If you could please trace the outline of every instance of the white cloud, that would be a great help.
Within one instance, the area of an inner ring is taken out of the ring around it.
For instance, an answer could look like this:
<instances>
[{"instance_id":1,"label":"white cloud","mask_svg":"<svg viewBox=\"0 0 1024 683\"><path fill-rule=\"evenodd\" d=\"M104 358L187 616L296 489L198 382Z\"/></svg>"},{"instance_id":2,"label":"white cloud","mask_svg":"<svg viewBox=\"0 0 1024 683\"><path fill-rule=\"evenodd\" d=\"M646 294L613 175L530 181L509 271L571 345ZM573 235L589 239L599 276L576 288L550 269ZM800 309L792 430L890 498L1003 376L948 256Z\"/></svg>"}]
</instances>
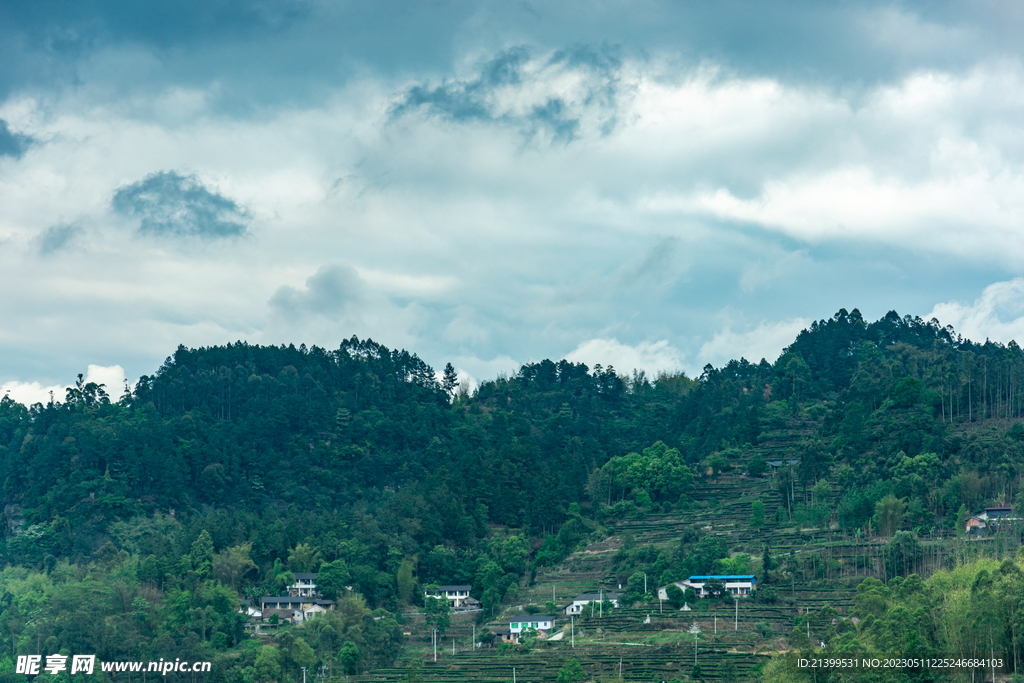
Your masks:
<instances>
[{"instance_id":1,"label":"white cloud","mask_svg":"<svg viewBox=\"0 0 1024 683\"><path fill-rule=\"evenodd\" d=\"M707 162L707 171L687 173L692 183L673 188L666 183L653 184L639 200L636 208L654 215L706 216L766 228L809 243L837 240L896 246L1018 266L1024 263L1024 247L1019 239L1019 227L1024 221L1024 138L1019 122L1024 116L1024 72L1018 63L985 64L963 75L924 71L879 87L854 100L770 81L712 79L698 76L679 87L652 86L650 97L637 99L653 112L637 124L637 132L657 122L664 139L660 152L647 149L648 141L641 139L637 147L662 170L661 157L686 158L671 165L678 171L696 163ZM727 158L739 169L720 180L714 157Z\"/></svg>"},{"instance_id":2,"label":"white cloud","mask_svg":"<svg viewBox=\"0 0 1024 683\"><path fill-rule=\"evenodd\" d=\"M0 394L8 395L14 400L26 406L30 406L36 403L48 404L52 392L54 401L61 401L64 397L65 386L58 385L45 386L38 382L8 381L0 386Z\"/></svg>"},{"instance_id":3,"label":"white cloud","mask_svg":"<svg viewBox=\"0 0 1024 683\"><path fill-rule=\"evenodd\" d=\"M322 101L266 110L252 118L215 113L216 89L142 88L128 102L88 86L54 93L44 101L17 94L0 105L0 117L41 143L0 165L0 311L4 377L18 377L15 356L64 366L46 376L62 377L89 359L114 357L134 374L149 373L180 343L196 347L243 339L256 343L316 343L331 347L353 334L416 351L435 366L457 356L464 371L481 379L517 369L511 358L545 358L575 346L574 359L654 372L777 354L809 316L808 287L825 297L886 272L874 301L856 301L863 309L889 310L894 288L926 287L915 274L935 265L912 257L928 252L974 259L970 266L988 273L992 264L1024 264L1024 133L1024 76L1018 63L985 63L961 72L924 71L852 94L763 76L740 76L709 65L693 68L669 55L629 59L602 71L536 52L515 79L481 95L489 115L471 120L417 113L390 119L387 111L410 85L372 74L350 80ZM228 243L180 245L140 239L109 208L116 189L163 170L193 176L252 211L246 237ZM819 245L857 243L857 264L837 276ZM40 238L55 226L83 226L70 247L39 256ZM551 125L579 120L573 133L554 141ZM717 317L721 310L736 310L735 297L758 316ZM904 281L884 269L897 257ZM540 132L526 142L523 132L533 121ZM617 338L661 340L629 346ZM566 108L538 113L549 100ZM431 83L450 82L442 72Z\"/></svg>"},{"instance_id":4,"label":"white cloud","mask_svg":"<svg viewBox=\"0 0 1024 683\"><path fill-rule=\"evenodd\" d=\"M776 322L763 322L756 327L743 332L734 332L728 326L715 334L712 340L703 344L698 355L701 365L710 364L716 367L721 367L730 360L744 358L753 363L757 363L763 358L773 363L781 353L782 349L791 344L799 333L810 325L811 321L801 318L792 320Z\"/></svg>"},{"instance_id":5,"label":"white cloud","mask_svg":"<svg viewBox=\"0 0 1024 683\"><path fill-rule=\"evenodd\" d=\"M47 404L50 400L52 392L53 401L64 402L66 389L73 385L62 385L58 384L46 386L37 381L24 382L20 381L9 381L0 385L0 395L8 395L14 400L27 406L37 403ZM84 383L93 383L105 385L104 389L110 398L115 401L122 395L126 378L124 369L120 365L104 366L90 364L84 378Z\"/></svg>"},{"instance_id":6,"label":"white cloud","mask_svg":"<svg viewBox=\"0 0 1024 683\"><path fill-rule=\"evenodd\" d=\"M1024 343L1024 278L1016 278L1009 281L995 283L985 288L980 297L971 304L964 304L954 301L937 304L925 319L937 318L943 325L952 325L959 335L979 343L987 339L1005 344L1012 340L1019 344Z\"/></svg>"},{"instance_id":7,"label":"white cloud","mask_svg":"<svg viewBox=\"0 0 1024 683\"><path fill-rule=\"evenodd\" d=\"M683 366L683 354L666 340L651 342L641 342L633 346L624 344L613 338L596 338L581 343L565 357L568 361L586 364L592 368L596 363L607 367L612 365L619 374L627 374L634 370L645 370L651 377L663 372L667 373L680 371Z\"/></svg>"},{"instance_id":8,"label":"white cloud","mask_svg":"<svg viewBox=\"0 0 1024 683\"><path fill-rule=\"evenodd\" d=\"M475 383L480 379L491 379L501 374L510 375L520 369L521 363L507 355L502 354L488 360L481 359L473 356L457 356L452 361L453 366L457 368L460 378L467 377Z\"/></svg>"},{"instance_id":9,"label":"white cloud","mask_svg":"<svg viewBox=\"0 0 1024 683\"><path fill-rule=\"evenodd\" d=\"M450 291L458 285L458 278L450 275L436 275L418 276L407 273L389 272L357 267L356 272L370 286L386 294L393 296L431 299Z\"/></svg>"},{"instance_id":10,"label":"white cloud","mask_svg":"<svg viewBox=\"0 0 1024 683\"><path fill-rule=\"evenodd\" d=\"M471 356L458 356L451 361L461 384L465 383L470 393L475 392L483 381L494 379L500 375L511 376L521 367L521 363L506 355L500 355L490 360L484 360ZM436 372L439 379L443 375L441 371Z\"/></svg>"},{"instance_id":11,"label":"white cloud","mask_svg":"<svg viewBox=\"0 0 1024 683\"><path fill-rule=\"evenodd\" d=\"M105 385L105 390L112 400L116 400L123 394L126 378L125 371L120 365L106 366L93 365L89 364L86 375L84 379L85 383L93 383Z\"/></svg>"},{"instance_id":12,"label":"white cloud","mask_svg":"<svg viewBox=\"0 0 1024 683\"><path fill-rule=\"evenodd\" d=\"M868 241L949 253L984 260L996 259L1014 264L1024 264L1024 247L1017 238L1024 215L1024 173L998 170L995 176L985 171L959 173L947 178L932 178L916 181L878 177L872 169L862 167L843 169L821 175L810 175L766 183L762 196L752 200L739 199L727 190L720 189L696 198L693 207L721 218L752 223L776 229L809 242L831 239ZM986 225L986 230L978 231L977 225Z\"/></svg>"}]
</instances>

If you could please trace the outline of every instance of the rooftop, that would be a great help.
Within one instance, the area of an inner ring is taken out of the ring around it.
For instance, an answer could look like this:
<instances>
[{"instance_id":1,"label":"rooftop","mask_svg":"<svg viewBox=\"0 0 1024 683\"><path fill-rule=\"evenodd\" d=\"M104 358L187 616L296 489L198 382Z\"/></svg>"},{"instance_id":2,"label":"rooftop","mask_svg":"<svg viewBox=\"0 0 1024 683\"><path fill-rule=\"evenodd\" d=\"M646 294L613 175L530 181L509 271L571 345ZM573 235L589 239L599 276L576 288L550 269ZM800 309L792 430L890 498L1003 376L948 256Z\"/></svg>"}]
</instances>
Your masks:
<instances>
[{"instance_id":1,"label":"rooftop","mask_svg":"<svg viewBox=\"0 0 1024 683\"><path fill-rule=\"evenodd\" d=\"M723 580L756 580L756 575L696 575L689 577L689 580L710 580L714 579Z\"/></svg>"},{"instance_id":2,"label":"rooftop","mask_svg":"<svg viewBox=\"0 0 1024 683\"><path fill-rule=\"evenodd\" d=\"M266 596L260 599L262 603L271 602L301 602L305 601L309 603L310 599L298 596Z\"/></svg>"},{"instance_id":3,"label":"rooftop","mask_svg":"<svg viewBox=\"0 0 1024 683\"><path fill-rule=\"evenodd\" d=\"M593 601L602 599L602 593L598 592L590 592L588 593L583 593L576 596L574 600L579 601ZM604 592L603 595L604 599L614 600L622 596L622 592Z\"/></svg>"}]
</instances>

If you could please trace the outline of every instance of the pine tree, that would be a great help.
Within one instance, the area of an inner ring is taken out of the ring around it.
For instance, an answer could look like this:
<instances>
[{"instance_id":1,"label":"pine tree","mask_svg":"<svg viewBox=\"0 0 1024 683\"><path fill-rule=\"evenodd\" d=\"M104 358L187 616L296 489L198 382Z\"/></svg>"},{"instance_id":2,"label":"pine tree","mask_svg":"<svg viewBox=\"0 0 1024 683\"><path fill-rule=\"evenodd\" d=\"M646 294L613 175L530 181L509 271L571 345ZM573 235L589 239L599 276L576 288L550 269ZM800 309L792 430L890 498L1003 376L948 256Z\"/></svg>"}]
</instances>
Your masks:
<instances>
[{"instance_id":1,"label":"pine tree","mask_svg":"<svg viewBox=\"0 0 1024 683\"><path fill-rule=\"evenodd\" d=\"M770 548L770 544L766 542L763 553L762 564L763 574L761 582L761 586L767 586L769 583L769 573L774 567L774 561L771 555Z\"/></svg>"},{"instance_id":2,"label":"pine tree","mask_svg":"<svg viewBox=\"0 0 1024 683\"><path fill-rule=\"evenodd\" d=\"M458 385L458 378L457 373L451 363L447 363L443 372L443 377L441 385L442 389L446 394L450 398L454 397L456 389Z\"/></svg>"}]
</instances>

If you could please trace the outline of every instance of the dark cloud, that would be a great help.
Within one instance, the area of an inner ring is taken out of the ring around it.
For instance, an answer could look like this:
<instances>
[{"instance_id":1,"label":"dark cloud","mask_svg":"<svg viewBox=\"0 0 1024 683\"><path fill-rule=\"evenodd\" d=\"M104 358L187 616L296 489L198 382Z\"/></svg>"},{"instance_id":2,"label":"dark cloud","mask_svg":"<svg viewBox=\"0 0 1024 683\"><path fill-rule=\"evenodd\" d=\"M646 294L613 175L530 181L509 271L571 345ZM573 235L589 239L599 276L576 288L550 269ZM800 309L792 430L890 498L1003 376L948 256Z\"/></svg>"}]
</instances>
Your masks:
<instances>
[{"instance_id":1,"label":"dark cloud","mask_svg":"<svg viewBox=\"0 0 1024 683\"><path fill-rule=\"evenodd\" d=\"M371 73L406 78L446 72L466 54L503 45L528 42L542 52L574 44L618 44L631 56L673 54L692 64L711 61L738 73L855 86L896 79L922 69L960 70L986 60L1020 56L1024 15L1018 3L892 0L825 3L802 0L722 0L712 3L681 3L670 0L648 0L639 10L635 2L510 3L505 0L439 0L432 2L336 0L185 0L175 3L126 3L113 0L84 0L75 3L41 0L34 2L0 1L0 99L19 89L59 88L89 84L133 91L175 85L200 88L216 83L216 106L220 111L253 113L266 105L322 102L350 78ZM460 116L474 116L473 100L461 102L470 108L456 110ZM102 67L91 60L103 53ZM140 53L154 56L153 60L138 59Z\"/></svg>"},{"instance_id":2,"label":"dark cloud","mask_svg":"<svg viewBox=\"0 0 1024 683\"><path fill-rule=\"evenodd\" d=\"M502 52L482 66L479 76L473 80L445 82L434 88L422 84L410 87L401 101L392 108L392 117L396 118L423 107L432 113L454 121L494 120L498 117L486 101L486 96L497 87L505 85L520 85L522 68L529 58L528 50L523 47L517 47Z\"/></svg>"},{"instance_id":3,"label":"dark cloud","mask_svg":"<svg viewBox=\"0 0 1024 683\"><path fill-rule=\"evenodd\" d=\"M40 0L36 2L4 2L0 8L0 15L9 27L17 27L26 42L56 54L82 54L106 42L128 41L166 48L175 45L196 43L204 40L237 37L261 37L284 29L308 15L311 3L301 0L185 0L170 3L124 3L113 0L82 0L70 4L54 0Z\"/></svg>"},{"instance_id":4,"label":"dark cloud","mask_svg":"<svg viewBox=\"0 0 1024 683\"><path fill-rule=\"evenodd\" d=\"M36 243L40 254L46 256L62 250L68 247L73 240L82 232L82 228L74 224L58 224L50 227L43 231L36 239Z\"/></svg>"},{"instance_id":5,"label":"dark cloud","mask_svg":"<svg viewBox=\"0 0 1024 683\"><path fill-rule=\"evenodd\" d=\"M289 286L282 286L277 289L269 301L270 308L287 318L291 318L311 314L325 316L336 316L348 311L352 306L363 302L365 294L365 283L351 266L339 264L321 266L314 275L306 279L306 288L302 290Z\"/></svg>"},{"instance_id":6,"label":"dark cloud","mask_svg":"<svg viewBox=\"0 0 1024 683\"><path fill-rule=\"evenodd\" d=\"M180 2L125 3L114 0L85 0L71 4L50 0L35 2L0 2L0 100L19 90L58 89L86 84L138 92L172 85L201 88L216 82L218 97L211 104L228 113L246 114L263 105L318 101L330 96L330 89L345 82L357 72L401 70L429 65L448 66L454 52L450 40L458 33L471 2L413 3L400 0L322 2L318 0L184 0ZM98 66L90 61L102 53L107 64ZM156 59L138 59L147 53Z\"/></svg>"},{"instance_id":7,"label":"dark cloud","mask_svg":"<svg viewBox=\"0 0 1024 683\"><path fill-rule=\"evenodd\" d=\"M584 118L598 118L600 134L607 135L615 126L622 63L616 48L607 46L597 49L587 46L577 46L572 49L557 51L546 60L531 60L527 47L516 47L501 52L481 66L477 76L471 79L446 81L435 87L423 83L408 88L391 110L392 121L417 110L454 122L482 121L503 123L517 127L530 138L547 133L554 141L569 142L579 137ZM525 105L514 105L494 96L498 90L519 90L519 99L527 99ZM573 86L567 91L557 78L568 71L573 77Z\"/></svg>"},{"instance_id":8,"label":"dark cloud","mask_svg":"<svg viewBox=\"0 0 1024 683\"><path fill-rule=\"evenodd\" d=\"M207 238L236 237L244 234L249 216L248 211L232 200L208 189L193 175L183 176L170 170L152 174L138 182L119 188L113 196L112 207L116 212L125 216L141 218L139 232L158 235L197 236Z\"/></svg>"},{"instance_id":9,"label":"dark cloud","mask_svg":"<svg viewBox=\"0 0 1024 683\"><path fill-rule=\"evenodd\" d=\"M32 138L25 135L14 133L11 131L6 121L0 118L0 156L8 156L16 158L20 158L24 153L32 142Z\"/></svg>"}]
</instances>

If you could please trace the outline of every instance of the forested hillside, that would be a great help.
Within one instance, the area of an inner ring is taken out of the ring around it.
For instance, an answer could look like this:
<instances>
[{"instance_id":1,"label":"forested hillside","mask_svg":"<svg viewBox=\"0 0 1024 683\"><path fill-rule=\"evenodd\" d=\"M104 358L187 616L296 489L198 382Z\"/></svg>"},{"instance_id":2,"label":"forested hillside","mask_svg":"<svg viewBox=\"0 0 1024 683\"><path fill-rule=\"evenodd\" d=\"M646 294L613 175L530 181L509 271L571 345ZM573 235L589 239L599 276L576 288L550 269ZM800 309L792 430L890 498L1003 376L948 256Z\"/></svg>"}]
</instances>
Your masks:
<instances>
[{"instance_id":1,"label":"forested hillside","mask_svg":"<svg viewBox=\"0 0 1024 683\"><path fill-rule=\"evenodd\" d=\"M551 361L524 365L515 375L485 382L471 395L459 392L450 371L441 379L420 358L365 340L345 340L339 348L261 347L244 343L202 349L179 348L153 376L144 376L132 391L80 383L63 400L28 407L0 400L0 476L3 482L5 533L0 577L0 650L10 655L65 649L96 652L102 659L157 657L185 650L195 653L232 652L215 666L217 680L266 681L272 675L293 677L298 667L333 659L345 650L352 671L392 664L404 642L397 612L423 599L420 586L470 582L486 613L515 602L538 568L556 563L587 542L604 539L609 523L691 508L693 491L727 474L761 475L770 461L783 460L773 484L782 502L773 512L779 520L848 533L891 536L900 529L917 535L954 534L970 511L1017 500L1023 468L1024 356L1015 343L1005 346L962 339L936 323L891 313L872 324L844 310L802 332L775 363L732 361L723 368L706 367L700 377L620 375L614 369ZM296 572L320 571L322 587L344 607L323 626L268 653L246 646L238 595L256 598L280 591ZM663 582L715 568L697 565L690 550L657 564ZM717 547L703 565L728 557L729 547ZM697 529L686 542L699 546Z\"/></svg>"}]
</instances>

